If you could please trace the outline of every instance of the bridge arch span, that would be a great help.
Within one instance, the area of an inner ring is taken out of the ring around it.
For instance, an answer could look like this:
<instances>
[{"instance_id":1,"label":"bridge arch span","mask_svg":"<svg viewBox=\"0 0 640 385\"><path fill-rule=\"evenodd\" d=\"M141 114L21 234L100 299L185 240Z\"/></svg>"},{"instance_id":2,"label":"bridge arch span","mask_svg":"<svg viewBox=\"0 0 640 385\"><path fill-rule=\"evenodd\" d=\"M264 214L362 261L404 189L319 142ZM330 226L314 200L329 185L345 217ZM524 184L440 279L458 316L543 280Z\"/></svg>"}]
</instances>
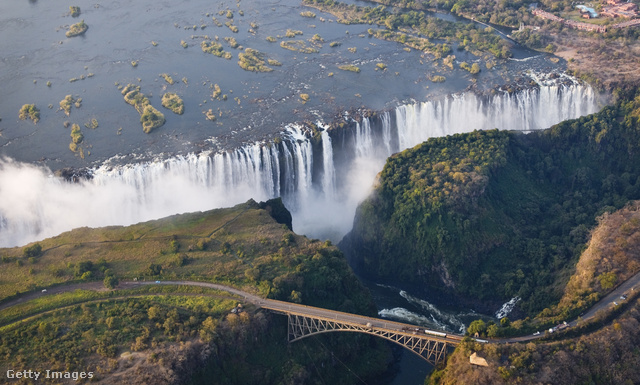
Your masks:
<instances>
[{"instance_id":1,"label":"bridge arch span","mask_svg":"<svg viewBox=\"0 0 640 385\"><path fill-rule=\"evenodd\" d=\"M315 335L331 332L357 332L376 336L391 341L408 349L433 365L444 363L446 356L448 347L456 344L448 341L444 338L422 334L414 334L409 331L395 330L365 325L360 325L355 323L311 317L303 315L287 313L288 321L288 340L290 343Z\"/></svg>"}]
</instances>

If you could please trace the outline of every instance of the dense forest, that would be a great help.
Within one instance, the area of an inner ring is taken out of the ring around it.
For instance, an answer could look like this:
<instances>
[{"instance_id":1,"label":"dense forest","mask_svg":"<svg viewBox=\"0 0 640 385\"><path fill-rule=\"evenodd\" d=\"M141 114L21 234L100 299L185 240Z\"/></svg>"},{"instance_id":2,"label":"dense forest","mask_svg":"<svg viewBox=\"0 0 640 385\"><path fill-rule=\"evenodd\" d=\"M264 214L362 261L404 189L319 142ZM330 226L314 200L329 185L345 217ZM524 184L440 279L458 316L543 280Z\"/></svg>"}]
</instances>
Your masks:
<instances>
[{"instance_id":1,"label":"dense forest","mask_svg":"<svg viewBox=\"0 0 640 385\"><path fill-rule=\"evenodd\" d=\"M621 208L630 200L640 198L640 135L637 130L640 113L640 97L629 93L618 95L620 100L596 114L561 123L547 130L529 134L501 131L476 132L433 139L390 158L382 171L373 195L359 207L352 232L345 238L344 245L354 263L371 277L426 285L436 290L444 286L447 291L484 300L522 298L520 306L526 313L533 315L559 300L598 216Z\"/></svg>"}]
</instances>

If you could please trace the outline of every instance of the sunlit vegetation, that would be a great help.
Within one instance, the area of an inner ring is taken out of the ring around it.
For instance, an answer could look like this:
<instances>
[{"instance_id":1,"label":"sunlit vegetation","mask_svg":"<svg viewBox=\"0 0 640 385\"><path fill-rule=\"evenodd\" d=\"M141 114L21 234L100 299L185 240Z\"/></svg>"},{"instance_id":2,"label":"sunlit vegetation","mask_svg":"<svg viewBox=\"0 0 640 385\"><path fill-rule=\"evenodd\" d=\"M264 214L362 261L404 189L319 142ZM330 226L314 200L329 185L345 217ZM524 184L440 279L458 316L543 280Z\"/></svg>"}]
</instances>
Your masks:
<instances>
[{"instance_id":1,"label":"sunlit vegetation","mask_svg":"<svg viewBox=\"0 0 640 385\"><path fill-rule=\"evenodd\" d=\"M329 44L331 48L332 47L337 47L341 45L341 43L336 41L334 41Z\"/></svg>"},{"instance_id":2,"label":"sunlit vegetation","mask_svg":"<svg viewBox=\"0 0 640 385\"><path fill-rule=\"evenodd\" d=\"M84 126L89 129L95 129L99 127L99 123L97 119L93 118L92 118L90 122L85 123Z\"/></svg>"},{"instance_id":3,"label":"sunlit vegetation","mask_svg":"<svg viewBox=\"0 0 640 385\"><path fill-rule=\"evenodd\" d=\"M73 17L78 17L81 13L80 7L78 6L71 6L69 7L70 11L70 15Z\"/></svg>"},{"instance_id":4,"label":"sunlit vegetation","mask_svg":"<svg viewBox=\"0 0 640 385\"><path fill-rule=\"evenodd\" d=\"M166 73L162 73L164 74L160 74L160 75L168 84L173 85L175 82L173 78L168 74Z\"/></svg>"},{"instance_id":5,"label":"sunlit vegetation","mask_svg":"<svg viewBox=\"0 0 640 385\"><path fill-rule=\"evenodd\" d=\"M383 71L387 69L387 65L383 63L377 63L376 66L376 70L381 70Z\"/></svg>"},{"instance_id":6,"label":"sunlit vegetation","mask_svg":"<svg viewBox=\"0 0 640 385\"><path fill-rule=\"evenodd\" d=\"M375 24L385 28L369 34L382 39L396 41L412 48L428 51L438 57L443 54L430 39L453 40L457 41L460 49L464 49L476 54L488 53L499 58L508 58L511 54L508 43L495 34L493 30L480 28L471 23L459 23L447 21L429 15L417 10L392 12L383 6L371 7L363 7L342 3L332 0L304 0L304 4L332 13L339 18L339 22L347 24Z\"/></svg>"},{"instance_id":7,"label":"sunlit vegetation","mask_svg":"<svg viewBox=\"0 0 640 385\"><path fill-rule=\"evenodd\" d=\"M629 310L618 317L606 321L600 316L592 328L586 327L570 328L570 335L557 341L505 344L482 344L467 340L456 348L455 352L449 357L447 365L431 374L428 384L523 384L551 383L556 384L582 384L591 382L612 383L620 382L635 383L640 381L636 368L640 365L640 351L636 348L640 342L640 306L634 301L628 306ZM487 360L488 367L469 366L469 357L473 352ZM491 322L487 326L487 335L491 330L500 329L502 325ZM618 360L612 352L616 352L625 358L625 365L618 364ZM604 380L619 378L624 380ZM545 334L545 330L537 329Z\"/></svg>"},{"instance_id":8,"label":"sunlit vegetation","mask_svg":"<svg viewBox=\"0 0 640 385\"><path fill-rule=\"evenodd\" d=\"M239 32L239 28L237 26L233 25L233 23L232 21L228 21L224 24L234 33L238 33Z\"/></svg>"},{"instance_id":9,"label":"sunlit vegetation","mask_svg":"<svg viewBox=\"0 0 640 385\"><path fill-rule=\"evenodd\" d=\"M405 51L410 52L411 48L432 54L437 58L443 57L451 52L451 49L449 45L445 43L439 44L434 44L427 38L410 35L400 32L385 30L378 30L373 30L373 36L382 40L395 41L403 44Z\"/></svg>"},{"instance_id":10,"label":"sunlit vegetation","mask_svg":"<svg viewBox=\"0 0 640 385\"><path fill-rule=\"evenodd\" d=\"M240 67L247 71L260 72L270 72L274 70L267 66L267 63L264 57L264 54L254 49L246 48L244 53L241 53L238 55L239 59L238 63Z\"/></svg>"},{"instance_id":11,"label":"sunlit vegetation","mask_svg":"<svg viewBox=\"0 0 640 385\"><path fill-rule=\"evenodd\" d=\"M277 60L273 59L268 59L267 62L270 66L282 66L282 63Z\"/></svg>"},{"instance_id":12,"label":"sunlit vegetation","mask_svg":"<svg viewBox=\"0 0 640 385\"><path fill-rule=\"evenodd\" d=\"M316 16L316 14L310 11L304 11L300 13L301 16L309 18L315 18Z\"/></svg>"},{"instance_id":13,"label":"sunlit vegetation","mask_svg":"<svg viewBox=\"0 0 640 385\"><path fill-rule=\"evenodd\" d=\"M60 109L64 112L66 116L69 116L71 111L72 106L76 103L76 99L74 99L72 95L66 95L64 99L63 100L59 102ZM79 109L80 104L76 105ZM81 104L81 100L80 98L80 102Z\"/></svg>"},{"instance_id":14,"label":"sunlit vegetation","mask_svg":"<svg viewBox=\"0 0 640 385\"><path fill-rule=\"evenodd\" d=\"M129 83L121 92L124 96L125 101L129 104L133 105L141 116L140 123L141 121L144 133L150 133L152 130L161 126L166 122L163 114L151 105L149 100L145 95L140 92L140 87Z\"/></svg>"},{"instance_id":15,"label":"sunlit vegetation","mask_svg":"<svg viewBox=\"0 0 640 385\"><path fill-rule=\"evenodd\" d=\"M151 41L151 43L154 47L158 46L158 43L155 41Z\"/></svg>"},{"instance_id":16,"label":"sunlit vegetation","mask_svg":"<svg viewBox=\"0 0 640 385\"><path fill-rule=\"evenodd\" d=\"M181 39L180 45L184 48L188 48L188 43L186 41L182 40Z\"/></svg>"},{"instance_id":17,"label":"sunlit vegetation","mask_svg":"<svg viewBox=\"0 0 640 385\"><path fill-rule=\"evenodd\" d=\"M224 40L228 43L231 48L238 48L239 46L235 38L231 37L225 37Z\"/></svg>"},{"instance_id":18,"label":"sunlit vegetation","mask_svg":"<svg viewBox=\"0 0 640 385\"><path fill-rule=\"evenodd\" d=\"M134 60L135 61L131 61L131 66L135 68L136 67L138 66L138 61Z\"/></svg>"},{"instance_id":19,"label":"sunlit vegetation","mask_svg":"<svg viewBox=\"0 0 640 385\"><path fill-rule=\"evenodd\" d=\"M163 285L149 285L138 289L97 291L82 290L60 294L50 294L0 312L0 354L16 371L35 366L53 370L92 371L101 382L119 379L124 372L131 381L141 378L140 383L169 383L166 373L181 373L210 379L213 372L220 383L251 383L257 378L269 378L277 382L308 375L307 368L318 362L326 362L314 372L326 381L337 383L355 373L370 382L384 371L391 359L387 345L375 339L350 333L318 336L308 345L290 345L280 342L286 339L286 324L242 301L209 289ZM15 260L23 260L22 248L0 250L3 257L0 291L3 299L17 290L32 289L31 282L45 285L72 280L100 282L108 287L118 280L145 277L149 280L178 278L197 279L220 282L270 297L357 313L376 314L370 296L350 271L341 253L334 246L296 235L290 231L290 216L281 204L269 203L258 204L252 201L234 208L179 216L132 226L100 229L78 229L38 243L42 248L36 266L41 266L28 281L13 275L29 268L28 264L18 267ZM245 306L239 314L229 312L239 303ZM312 357L308 355L309 348L315 351Z\"/></svg>"},{"instance_id":20,"label":"sunlit vegetation","mask_svg":"<svg viewBox=\"0 0 640 385\"><path fill-rule=\"evenodd\" d=\"M202 41L201 46L203 52L213 54L213 55L227 59L232 59L232 54L223 50L222 44L212 41Z\"/></svg>"},{"instance_id":21,"label":"sunlit vegetation","mask_svg":"<svg viewBox=\"0 0 640 385\"><path fill-rule=\"evenodd\" d=\"M295 52L308 53L315 53L320 52L316 48L308 46L304 40L288 40L280 42L281 47Z\"/></svg>"},{"instance_id":22,"label":"sunlit vegetation","mask_svg":"<svg viewBox=\"0 0 640 385\"><path fill-rule=\"evenodd\" d=\"M175 93L165 93L162 97L162 106L169 109L173 112L180 115L184 114L184 103L182 99Z\"/></svg>"},{"instance_id":23,"label":"sunlit vegetation","mask_svg":"<svg viewBox=\"0 0 640 385\"><path fill-rule=\"evenodd\" d=\"M631 200L640 199L640 148L640 135L637 128L640 105L635 95L626 95L617 103L596 114L560 123L551 129L526 135L502 131L485 131L434 139L390 158L381 174L375 200L369 200L361 205L352 236L354 254L366 249L369 253L360 256L372 274L397 277L442 288L443 281L459 293L481 299L498 298L503 300L518 296L523 299L518 306L530 315L553 316L554 310L542 311L560 301L568 278L573 272L578 257L584 250L589 234L601 214L622 208ZM592 286L604 290L618 283L620 270L599 270L593 273ZM423 266L440 266L424 276L419 277L414 273ZM568 314L574 314L578 306L567 305ZM585 304L590 300L581 298L567 301ZM619 252L625 253L624 243L621 239ZM629 225L629 235L634 233L633 226Z\"/></svg>"},{"instance_id":24,"label":"sunlit vegetation","mask_svg":"<svg viewBox=\"0 0 640 385\"><path fill-rule=\"evenodd\" d=\"M315 34L312 38L311 40L314 42L317 42L321 43L325 41L324 40L319 34Z\"/></svg>"},{"instance_id":25,"label":"sunlit vegetation","mask_svg":"<svg viewBox=\"0 0 640 385\"><path fill-rule=\"evenodd\" d=\"M232 11L231 10L227 10L226 15L226 16L228 19L232 19L233 17L234 16Z\"/></svg>"},{"instance_id":26,"label":"sunlit vegetation","mask_svg":"<svg viewBox=\"0 0 640 385\"><path fill-rule=\"evenodd\" d=\"M460 63L460 68L466 70L472 74L476 74L480 72L480 67L478 63L474 63L470 66L467 62L464 62Z\"/></svg>"},{"instance_id":27,"label":"sunlit vegetation","mask_svg":"<svg viewBox=\"0 0 640 385\"><path fill-rule=\"evenodd\" d=\"M435 83L441 83L446 81L446 77L441 75L434 75L429 77L430 80Z\"/></svg>"},{"instance_id":28,"label":"sunlit vegetation","mask_svg":"<svg viewBox=\"0 0 640 385\"><path fill-rule=\"evenodd\" d=\"M275 37L271 36L267 36L266 40L269 42L275 42L278 40Z\"/></svg>"},{"instance_id":29,"label":"sunlit vegetation","mask_svg":"<svg viewBox=\"0 0 640 385\"><path fill-rule=\"evenodd\" d=\"M287 29L285 36L288 38L293 38L299 35L301 35L304 33L301 31L297 30Z\"/></svg>"},{"instance_id":30,"label":"sunlit vegetation","mask_svg":"<svg viewBox=\"0 0 640 385\"><path fill-rule=\"evenodd\" d=\"M19 119L22 120L30 119L35 123L37 123L40 119L40 112L38 108L37 108L35 104L24 104L19 111Z\"/></svg>"},{"instance_id":31,"label":"sunlit vegetation","mask_svg":"<svg viewBox=\"0 0 640 385\"><path fill-rule=\"evenodd\" d=\"M357 52L357 48L355 47L351 47L347 48L348 51L352 53L356 53Z\"/></svg>"},{"instance_id":32,"label":"sunlit vegetation","mask_svg":"<svg viewBox=\"0 0 640 385\"><path fill-rule=\"evenodd\" d=\"M72 139L70 145L69 143L69 147L72 152L77 152L78 150L78 145L79 145L83 142L84 136L81 131L80 126L77 124L73 124L72 126L70 135Z\"/></svg>"},{"instance_id":33,"label":"sunlit vegetation","mask_svg":"<svg viewBox=\"0 0 640 385\"><path fill-rule=\"evenodd\" d=\"M342 70L347 71L358 73L361 71L360 68L354 65L350 65L341 65L337 67Z\"/></svg>"},{"instance_id":34,"label":"sunlit vegetation","mask_svg":"<svg viewBox=\"0 0 640 385\"><path fill-rule=\"evenodd\" d=\"M453 55L449 55L442 59L443 66L444 65L452 69L454 68L454 62L456 57Z\"/></svg>"},{"instance_id":35,"label":"sunlit vegetation","mask_svg":"<svg viewBox=\"0 0 640 385\"><path fill-rule=\"evenodd\" d=\"M204 112L205 116L206 119L210 121L215 121L216 119L216 115L215 111L212 110L214 109L210 109Z\"/></svg>"},{"instance_id":36,"label":"sunlit vegetation","mask_svg":"<svg viewBox=\"0 0 640 385\"><path fill-rule=\"evenodd\" d=\"M66 33L66 37L73 37L78 36L84 34L87 30L88 29L88 25L82 20L81 22L71 25L69 29Z\"/></svg>"},{"instance_id":37,"label":"sunlit vegetation","mask_svg":"<svg viewBox=\"0 0 640 385\"><path fill-rule=\"evenodd\" d=\"M219 99L222 93L220 86L218 84L214 84L213 86L214 88L213 95L212 93L212 98L217 99Z\"/></svg>"},{"instance_id":38,"label":"sunlit vegetation","mask_svg":"<svg viewBox=\"0 0 640 385\"><path fill-rule=\"evenodd\" d=\"M310 100L310 98L309 94L303 93L300 94L300 99L302 100L303 104Z\"/></svg>"}]
</instances>

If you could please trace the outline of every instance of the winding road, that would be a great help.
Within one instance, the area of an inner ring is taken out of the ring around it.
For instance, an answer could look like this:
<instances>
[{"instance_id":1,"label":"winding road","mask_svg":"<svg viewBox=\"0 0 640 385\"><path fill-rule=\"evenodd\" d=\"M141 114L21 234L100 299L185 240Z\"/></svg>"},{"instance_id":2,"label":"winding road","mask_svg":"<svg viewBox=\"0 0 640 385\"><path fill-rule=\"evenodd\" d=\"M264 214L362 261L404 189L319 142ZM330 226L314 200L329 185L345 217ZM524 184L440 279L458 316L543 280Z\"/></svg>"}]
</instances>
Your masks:
<instances>
[{"instance_id":1,"label":"winding road","mask_svg":"<svg viewBox=\"0 0 640 385\"><path fill-rule=\"evenodd\" d=\"M203 287L227 292L233 294L258 307L281 313L294 313L322 319L340 321L386 329L391 331L404 332L418 330L425 330L423 326L413 325L377 318L369 317L293 303L263 298L225 285L203 282L178 280L180 281L123 281L118 285L118 289L128 289L151 285L173 285ZM640 272L623 283L597 303L580 317L581 323L595 317L598 312L612 307L625 301L621 296L640 290ZM0 304L0 311L36 298L77 290L107 291L101 282L87 282L74 284L56 286L40 292L27 293L13 300ZM502 339L492 339L487 342L494 343L504 343L523 342L545 337L545 332L535 335L531 335ZM444 336L438 336L441 332L432 330L434 339L453 344L459 343L463 336L448 333ZM568 326L576 326L579 320L570 321ZM160 293L168 295L180 293ZM31 317L38 314L32 314L24 317ZM211 296L208 294L198 294L205 296ZM48 312L44 311L39 314Z\"/></svg>"}]
</instances>

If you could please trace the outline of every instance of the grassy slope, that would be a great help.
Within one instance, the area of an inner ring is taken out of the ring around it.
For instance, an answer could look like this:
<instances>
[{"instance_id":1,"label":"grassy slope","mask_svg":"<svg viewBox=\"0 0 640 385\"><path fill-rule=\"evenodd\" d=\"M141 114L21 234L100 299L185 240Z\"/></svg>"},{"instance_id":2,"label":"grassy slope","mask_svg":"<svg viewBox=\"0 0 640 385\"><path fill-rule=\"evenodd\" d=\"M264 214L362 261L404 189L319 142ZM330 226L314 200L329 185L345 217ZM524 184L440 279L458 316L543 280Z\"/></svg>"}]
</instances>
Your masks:
<instances>
[{"instance_id":1,"label":"grassy slope","mask_svg":"<svg viewBox=\"0 0 640 385\"><path fill-rule=\"evenodd\" d=\"M366 336L330 334L290 346L286 345L286 321L281 317L251 310L241 318L227 313L233 302L227 299L198 297L198 291L187 290L189 296L178 297L146 295L129 291L116 291L111 297L136 294L134 298L100 298L106 296L80 292L61 295L50 300L64 305L86 299L92 302L51 312L3 329L0 350L5 362L19 368L36 367L77 370L93 370L106 380L128 376L141 381L179 382L206 367L201 379L196 373L195 381L217 378L220 383L284 383L296 378L321 378L337 383L353 383L353 375L333 355L363 377L379 375L387 367L388 351L387 345ZM271 202L263 210L253 201L233 208L181 215L131 226L96 229L77 229L40 242L43 254L30 260L23 255L25 248L2 249L0 255L5 256L0 275L0 292L5 299L14 293L66 282L81 280L79 268L92 261L91 278L100 280L108 268L121 279L138 277L148 279L183 278L219 282L279 299L288 300L294 292L303 303L370 315L375 309L369 294L351 272L340 252L328 244L295 235L286 225L286 213L278 202ZM49 309L49 304L27 303L23 309L30 312ZM162 265L161 275L150 275L150 264ZM0 314L3 320L15 320L15 313L10 309ZM134 358L120 356L127 352L134 352ZM278 224L268 212L283 220Z\"/></svg>"},{"instance_id":2,"label":"grassy slope","mask_svg":"<svg viewBox=\"0 0 640 385\"><path fill-rule=\"evenodd\" d=\"M640 198L640 154L637 117L640 100L629 97L595 115L562 123L549 130L527 135L505 132L479 132L434 139L390 158L381 174L380 183L373 196L359 207L353 231L345 242L350 257L370 275L380 278L402 279L440 289L444 287L459 294L481 299L505 299L517 295L523 298L522 309L533 314L559 300L598 215L623 207L628 200Z\"/></svg>"}]
</instances>

